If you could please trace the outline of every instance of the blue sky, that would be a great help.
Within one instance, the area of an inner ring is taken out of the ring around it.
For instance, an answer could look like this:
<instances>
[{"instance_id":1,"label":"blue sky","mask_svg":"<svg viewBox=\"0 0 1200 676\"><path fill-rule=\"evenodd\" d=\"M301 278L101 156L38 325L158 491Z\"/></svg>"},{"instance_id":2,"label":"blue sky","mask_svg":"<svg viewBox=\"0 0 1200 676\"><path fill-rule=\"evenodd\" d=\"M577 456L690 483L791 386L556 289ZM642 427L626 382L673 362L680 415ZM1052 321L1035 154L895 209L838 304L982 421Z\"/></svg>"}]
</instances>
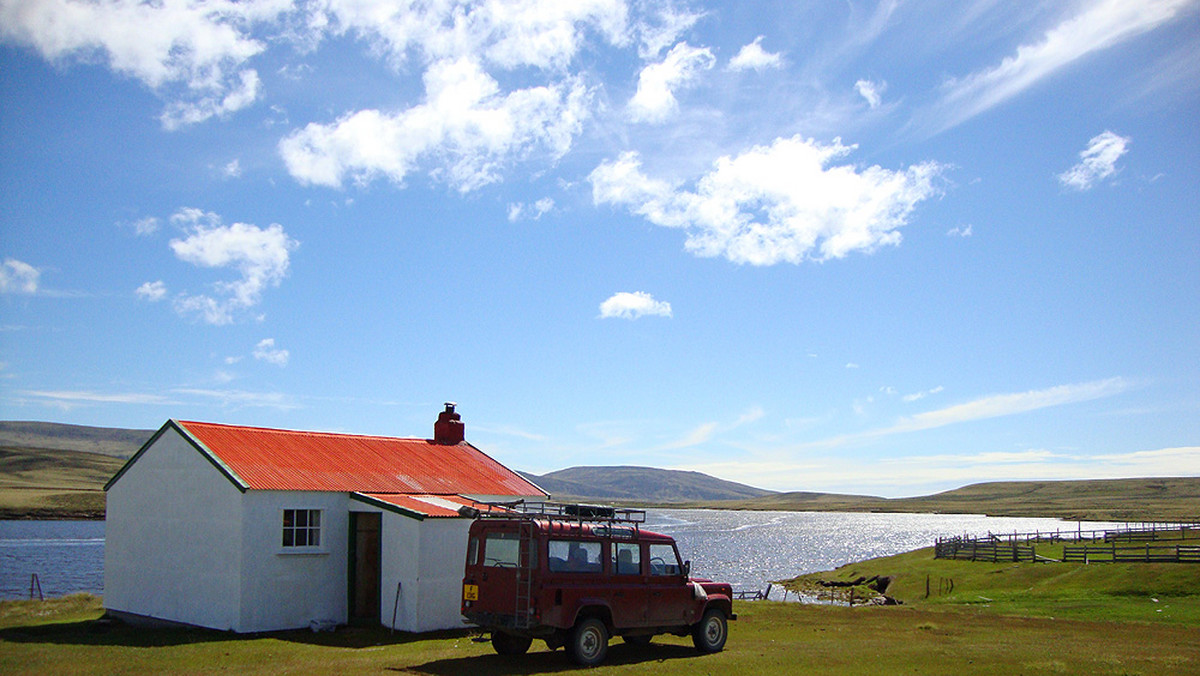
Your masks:
<instances>
[{"instance_id":1,"label":"blue sky","mask_svg":"<svg viewBox=\"0 0 1200 676\"><path fill-rule=\"evenodd\" d=\"M575 465L633 464L696 470L771 489L912 495L988 480L1200 475L1200 4L1194 1L661 3L617 0L492 2L361 0L142 3L67 0L0 0L0 418L153 429L169 418L400 436L428 436L443 401L457 401L471 441L510 466L540 473Z\"/></svg>"}]
</instances>

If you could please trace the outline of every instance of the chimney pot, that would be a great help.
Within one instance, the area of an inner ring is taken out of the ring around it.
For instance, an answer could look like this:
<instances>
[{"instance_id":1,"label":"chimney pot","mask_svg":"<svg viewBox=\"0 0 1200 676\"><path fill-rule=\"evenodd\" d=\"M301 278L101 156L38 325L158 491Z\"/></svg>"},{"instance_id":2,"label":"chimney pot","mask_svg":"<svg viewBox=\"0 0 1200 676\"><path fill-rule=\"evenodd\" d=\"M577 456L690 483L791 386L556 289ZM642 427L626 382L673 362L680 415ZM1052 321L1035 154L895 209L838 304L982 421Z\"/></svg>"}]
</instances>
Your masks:
<instances>
[{"instance_id":1,"label":"chimney pot","mask_svg":"<svg viewBox=\"0 0 1200 676\"><path fill-rule=\"evenodd\" d=\"M446 445L452 445L460 443L465 440L465 426L461 421L461 416L455 412L456 403L452 402L446 402L444 411L439 414L434 426L434 439L435 443Z\"/></svg>"}]
</instances>

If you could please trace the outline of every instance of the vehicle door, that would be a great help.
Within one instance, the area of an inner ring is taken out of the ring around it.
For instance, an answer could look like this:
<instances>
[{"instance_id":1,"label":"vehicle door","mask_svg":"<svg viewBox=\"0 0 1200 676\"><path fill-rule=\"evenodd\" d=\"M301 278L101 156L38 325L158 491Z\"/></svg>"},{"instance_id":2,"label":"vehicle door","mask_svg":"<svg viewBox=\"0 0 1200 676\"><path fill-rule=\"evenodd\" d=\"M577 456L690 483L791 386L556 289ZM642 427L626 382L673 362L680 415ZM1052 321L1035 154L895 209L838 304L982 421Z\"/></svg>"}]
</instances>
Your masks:
<instances>
[{"instance_id":1,"label":"vehicle door","mask_svg":"<svg viewBox=\"0 0 1200 676\"><path fill-rule=\"evenodd\" d=\"M647 561L648 574L646 587L649 593L648 618L654 626L676 626L688 624L692 618L694 602L692 586L688 584L676 550L673 543L648 543L644 551Z\"/></svg>"},{"instance_id":2,"label":"vehicle door","mask_svg":"<svg viewBox=\"0 0 1200 676\"><path fill-rule=\"evenodd\" d=\"M474 606L476 611L513 615L516 611L517 589L517 567L519 563L519 537L517 532L502 530L485 530L477 545L472 542L468 557L475 557L475 565L468 565L468 570L476 574L470 577L478 579L477 599Z\"/></svg>"},{"instance_id":3,"label":"vehicle door","mask_svg":"<svg viewBox=\"0 0 1200 676\"><path fill-rule=\"evenodd\" d=\"M618 629L628 627L643 627L649 624L647 616L649 596L642 565L643 560L640 542L632 541L612 541L610 545L609 567L610 605L614 624Z\"/></svg>"}]
</instances>

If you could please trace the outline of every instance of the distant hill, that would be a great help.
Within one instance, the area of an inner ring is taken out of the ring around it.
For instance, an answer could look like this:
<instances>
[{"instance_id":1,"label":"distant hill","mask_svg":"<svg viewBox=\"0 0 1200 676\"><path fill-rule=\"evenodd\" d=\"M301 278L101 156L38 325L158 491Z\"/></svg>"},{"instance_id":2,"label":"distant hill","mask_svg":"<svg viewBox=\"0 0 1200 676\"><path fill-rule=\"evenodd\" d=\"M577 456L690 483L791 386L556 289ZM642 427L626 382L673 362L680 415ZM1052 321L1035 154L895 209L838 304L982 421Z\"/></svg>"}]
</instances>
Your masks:
<instances>
[{"instance_id":1,"label":"distant hill","mask_svg":"<svg viewBox=\"0 0 1200 676\"><path fill-rule=\"evenodd\" d=\"M95 427L42 422L20 421L0 421L0 447L48 450L64 450L94 453L127 459L133 455L153 434L156 430L127 429Z\"/></svg>"},{"instance_id":2,"label":"distant hill","mask_svg":"<svg viewBox=\"0 0 1200 676\"><path fill-rule=\"evenodd\" d=\"M979 483L927 496L892 499L875 497L796 492L783 493L722 505L729 508L752 509L934 513L980 513L995 516L1050 516L1066 519L1126 521L1175 521L1200 522L1200 477L1143 478L1099 480L996 482Z\"/></svg>"},{"instance_id":3,"label":"distant hill","mask_svg":"<svg viewBox=\"0 0 1200 676\"><path fill-rule=\"evenodd\" d=\"M605 467L573 467L542 475L522 474L558 499L606 500L615 501L638 501L661 504L668 503L702 502L750 499L773 495L774 492L716 478L699 472L671 470L631 466L609 466Z\"/></svg>"}]
</instances>

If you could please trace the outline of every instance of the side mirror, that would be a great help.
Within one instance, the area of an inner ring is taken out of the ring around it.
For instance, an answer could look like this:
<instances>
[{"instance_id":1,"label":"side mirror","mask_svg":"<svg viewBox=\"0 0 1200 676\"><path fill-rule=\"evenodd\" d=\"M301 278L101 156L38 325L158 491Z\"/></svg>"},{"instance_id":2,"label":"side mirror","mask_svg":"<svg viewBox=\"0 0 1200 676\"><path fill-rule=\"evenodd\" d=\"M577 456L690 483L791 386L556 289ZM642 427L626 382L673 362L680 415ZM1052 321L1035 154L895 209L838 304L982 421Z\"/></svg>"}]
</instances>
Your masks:
<instances>
[{"instance_id":1,"label":"side mirror","mask_svg":"<svg viewBox=\"0 0 1200 676\"><path fill-rule=\"evenodd\" d=\"M691 560L687 560L683 563L682 570L683 577L687 578L690 577L691 567Z\"/></svg>"}]
</instances>

